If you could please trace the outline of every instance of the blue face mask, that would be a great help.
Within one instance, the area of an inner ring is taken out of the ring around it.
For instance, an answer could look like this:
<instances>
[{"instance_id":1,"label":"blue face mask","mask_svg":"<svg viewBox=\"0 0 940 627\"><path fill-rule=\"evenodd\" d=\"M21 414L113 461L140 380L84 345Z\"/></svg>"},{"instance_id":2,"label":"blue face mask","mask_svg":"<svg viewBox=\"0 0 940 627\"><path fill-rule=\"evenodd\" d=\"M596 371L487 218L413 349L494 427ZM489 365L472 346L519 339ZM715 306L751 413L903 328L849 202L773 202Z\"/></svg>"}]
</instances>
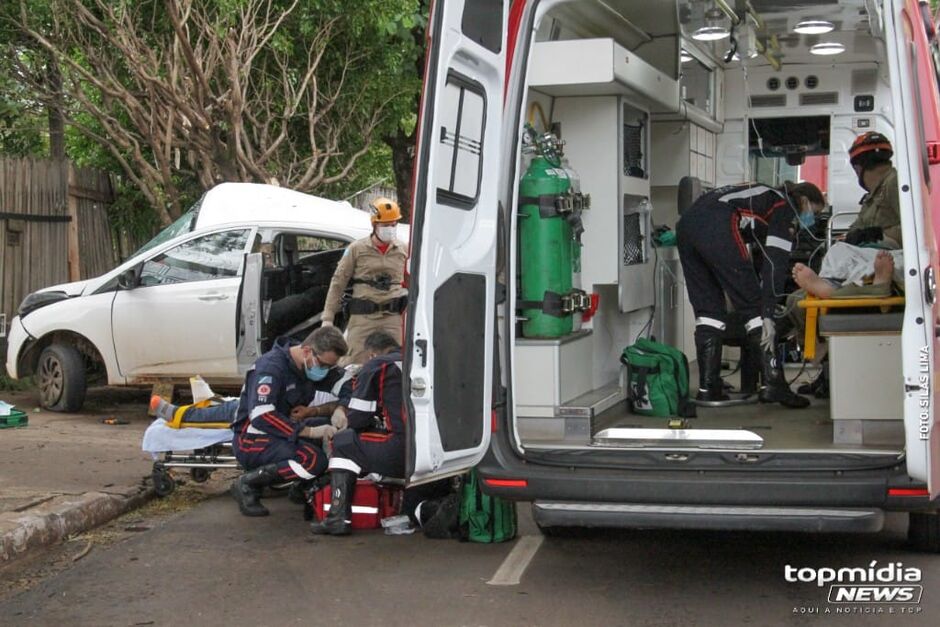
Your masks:
<instances>
[{"instance_id":1,"label":"blue face mask","mask_svg":"<svg viewBox=\"0 0 940 627\"><path fill-rule=\"evenodd\" d=\"M816 217L814 211L808 211L810 212L801 213L799 217L800 224L806 228L810 228L814 226L816 222Z\"/></svg>"},{"instance_id":2,"label":"blue face mask","mask_svg":"<svg viewBox=\"0 0 940 627\"><path fill-rule=\"evenodd\" d=\"M306 361L305 363L305 375L310 381L317 382L323 380L327 375L331 368L328 366L323 366L316 362L316 365L311 367L306 366Z\"/></svg>"}]
</instances>

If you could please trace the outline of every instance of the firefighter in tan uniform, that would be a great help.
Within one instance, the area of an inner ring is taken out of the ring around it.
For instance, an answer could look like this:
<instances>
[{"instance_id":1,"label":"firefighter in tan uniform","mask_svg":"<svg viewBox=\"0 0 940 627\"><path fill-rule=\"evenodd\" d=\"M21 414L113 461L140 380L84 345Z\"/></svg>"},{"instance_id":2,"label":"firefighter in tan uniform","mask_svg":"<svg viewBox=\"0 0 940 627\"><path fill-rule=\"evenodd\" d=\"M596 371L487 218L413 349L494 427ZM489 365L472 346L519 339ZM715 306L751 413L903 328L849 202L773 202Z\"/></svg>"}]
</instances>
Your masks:
<instances>
[{"instance_id":1,"label":"firefighter in tan uniform","mask_svg":"<svg viewBox=\"0 0 940 627\"><path fill-rule=\"evenodd\" d=\"M349 352L343 363L363 363L366 356L363 346L366 337L376 331L383 331L402 342L402 313L407 301L407 291L402 285L407 253L404 245L395 240L396 227L402 216L397 203L387 198L377 198L371 205L372 234L350 244L338 265L329 288L323 313L323 326L331 326L342 305L342 298L347 286L352 286L352 296L348 306L349 320L346 333Z\"/></svg>"}]
</instances>

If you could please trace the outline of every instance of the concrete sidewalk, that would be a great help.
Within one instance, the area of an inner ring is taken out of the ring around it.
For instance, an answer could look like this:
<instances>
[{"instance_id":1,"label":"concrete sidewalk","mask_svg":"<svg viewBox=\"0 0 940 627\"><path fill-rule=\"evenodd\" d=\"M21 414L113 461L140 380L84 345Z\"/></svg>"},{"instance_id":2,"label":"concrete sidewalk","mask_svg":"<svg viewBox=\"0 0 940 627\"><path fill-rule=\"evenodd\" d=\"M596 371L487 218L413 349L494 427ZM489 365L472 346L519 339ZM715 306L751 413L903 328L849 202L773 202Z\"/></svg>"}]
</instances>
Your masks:
<instances>
[{"instance_id":1,"label":"concrete sidewalk","mask_svg":"<svg viewBox=\"0 0 940 627\"><path fill-rule=\"evenodd\" d=\"M141 438L150 420L147 414L149 390L96 388L89 391L85 406L80 413L69 414L40 411L37 392L0 392L0 398L29 414L29 426L22 428L0 430L0 564L6 563L36 548L49 545L103 523L143 503L153 496L148 480L153 461L140 448ZM109 417L128 421L127 425L109 425L101 422Z\"/></svg>"}]
</instances>

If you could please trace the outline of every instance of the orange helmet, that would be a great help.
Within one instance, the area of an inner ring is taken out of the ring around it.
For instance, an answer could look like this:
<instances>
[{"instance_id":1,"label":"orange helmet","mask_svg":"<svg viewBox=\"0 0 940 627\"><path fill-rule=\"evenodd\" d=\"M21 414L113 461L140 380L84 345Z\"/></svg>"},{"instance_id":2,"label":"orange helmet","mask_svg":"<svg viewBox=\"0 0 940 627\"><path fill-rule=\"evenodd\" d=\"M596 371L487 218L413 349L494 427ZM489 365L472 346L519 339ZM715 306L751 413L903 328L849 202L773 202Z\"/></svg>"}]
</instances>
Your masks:
<instances>
[{"instance_id":1,"label":"orange helmet","mask_svg":"<svg viewBox=\"0 0 940 627\"><path fill-rule=\"evenodd\" d=\"M893 155L893 149L891 144L887 137L880 133L872 131L870 131L858 136L853 143L849 150L850 162L853 166L858 165L866 167L876 162L887 162Z\"/></svg>"},{"instance_id":2,"label":"orange helmet","mask_svg":"<svg viewBox=\"0 0 940 627\"><path fill-rule=\"evenodd\" d=\"M395 222L401 220L402 216L398 203L386 197L379 197L372 201L370 207L371 220L373 224L380 223Z\"/></svg>"}]
</instances>

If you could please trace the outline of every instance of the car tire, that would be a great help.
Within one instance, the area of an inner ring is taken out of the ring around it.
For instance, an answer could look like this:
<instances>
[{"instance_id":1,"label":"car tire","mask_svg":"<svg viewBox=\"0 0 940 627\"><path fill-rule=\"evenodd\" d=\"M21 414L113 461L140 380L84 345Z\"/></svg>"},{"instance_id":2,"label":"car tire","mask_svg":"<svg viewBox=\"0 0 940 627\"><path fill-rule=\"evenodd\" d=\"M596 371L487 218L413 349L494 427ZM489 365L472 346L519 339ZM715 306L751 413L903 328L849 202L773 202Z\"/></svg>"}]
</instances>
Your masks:
<instances>
[{"instance_id":1,"label":"car tire","mask_svg":"<svg viewBox=\"0 0 940 627\"><path fill-rule=\"evenodd\" d=\"M36 372L36 380L40 394L40 405L46 409L59 412L75 412L82 408L86 394L86 378L83 360L79 352L72 345L55 343L47 347L41 352Z\"/></svg>"},{"instance_id":2,"label":"car tire","mask_svg":"<svg viewBox=\"0 0 940 627\"><path fill-rule=\"evenodd\" d=\"M940 512L911 512L909 516L908 541L915 550L934 553L940 552Z\"/></svg>"}]
</instances>

